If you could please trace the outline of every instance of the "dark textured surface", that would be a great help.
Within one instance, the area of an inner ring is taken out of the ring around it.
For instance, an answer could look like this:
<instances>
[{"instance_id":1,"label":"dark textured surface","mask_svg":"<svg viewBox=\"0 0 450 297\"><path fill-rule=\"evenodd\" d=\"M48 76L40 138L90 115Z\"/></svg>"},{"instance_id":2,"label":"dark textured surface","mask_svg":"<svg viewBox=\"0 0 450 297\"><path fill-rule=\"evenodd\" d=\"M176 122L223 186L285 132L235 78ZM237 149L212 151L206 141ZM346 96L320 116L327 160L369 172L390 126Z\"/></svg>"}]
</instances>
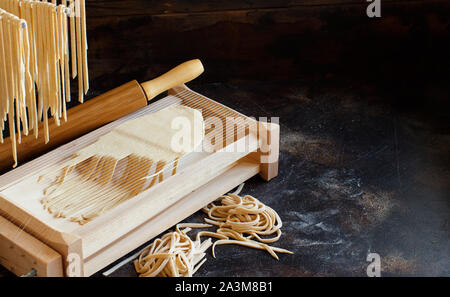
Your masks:
<instances>
[{"instance_id":1,"label":"dark textured surface","mask_svg":"<svg viewBox=\"0 0 450 297\"><path fill-rule=\"evenodd\" d=\"M291 81L274 83L214 84L194 87L200 92L248 115L259 116L279 116L281 124L281 151L279 177L267 183L256 176L246 183L242 194L251 194L278 211L283 221L284 236L275 245L295 251L294 255L281 255L278 262L265 252L237 246L219 246L216 250L217 260L208 255L208 260L198 272L197 276L366 276L366 258L369 252L377 252L381 255L382 275L421 276L450 276L449 221L450 170L448 149L450 145L448 117L427 119L427 114L403 113L391 105L393 94L385 94L360 83L331 81L311 83ZM115 272L114 276L135 276L134 269L131 264ZM205 215L199 211L185 222L200 222ZM415 109L413 101L411 109Z\"/></svg>"},{"instance_id":2,"label":"dark textured surface","mask_svg":"<svg viewBox=\"0 0 450 297\"><path fill-rule=\"evenodd\" d=\"M382 263L382 275L450 276L449 248L450 224L449 208L450 176L449 156L450 134L448 118L426 113L412 101L407 113L395 107L395 93L385 93L367 84L344 81L303 82L298 80L269 83L255 82L220 84L192 85L193 89L248 115L257 116L279 116L281 125L281 148L279 177L267 183L256 176L246 183L242 194L251 194L278 211L283 221L283 236L275 245L294 251L294 255L281 254L278 262L265 252L238 246L219 246L216 250L217 260L208 253L208 260L198 272L197 276L366 276L366 257L369 252L379 252ZM116 272L113 276L137 276L131 263ZM185 221L200 222L205 214L198 212ZM424 93L424 102L429 101Z\"/></svg>"},{"instance_id":3,"label":"dark textured surface","mask_svg":"<svg viewBox=\"0 0 450 297\"><path fill-rule=\"evenodd\" d=\"M260 116L279 116L282 128L280 166L280 175L268 184L256 177L247 182L243 193L252 194L278 211L284 222L284 236L276 245L295 251L295 255L281 255L280 261L274 260L266 253L241 247L225 246L216 248L218 259L209 259L199 272L199 276L253 276L351 275L364 276L367 265L366 258L369 252L378 252L382 259L382 271L384 275L450 275L449 248L449 201L450 173L448 149L450 144L448 121L444 118L427 119L426 114L403 113L390 104L394 99L384 97L365 85L339 82L308 84L298 81L271 83L216 84L196 87L198 91L249 115ZM130 265L118 271L115 275L136 275ZM204 215L199 213L185 221L200 221Z\"/></svg>"},{"instance_id":4,"label":"dark textured surface","mask_svg":"<svg viewBox=\"0 0 450 297\"><path fill-rule=\"evenodd\" d=\"M450 2L443 0L412 1L394 0L382 0L382 18L371 19L366 16L367 1L355 0L260 0L238 1L178 0L158 1L154 0L110 1L87 0L87 5L90 75L93 88L90 93L95 95L134 79L141 82L152 78L189 59L200 57L206 68L205 75L197 80L202 83L259 80L274 80L300 78L306 79L330 76L357 75L376 80L382 79L401 86L410 78L426 74L431 79L439 78L448 71L450 63L448 58L450 33L449 24Z\"/></svg>"}]
</instances>

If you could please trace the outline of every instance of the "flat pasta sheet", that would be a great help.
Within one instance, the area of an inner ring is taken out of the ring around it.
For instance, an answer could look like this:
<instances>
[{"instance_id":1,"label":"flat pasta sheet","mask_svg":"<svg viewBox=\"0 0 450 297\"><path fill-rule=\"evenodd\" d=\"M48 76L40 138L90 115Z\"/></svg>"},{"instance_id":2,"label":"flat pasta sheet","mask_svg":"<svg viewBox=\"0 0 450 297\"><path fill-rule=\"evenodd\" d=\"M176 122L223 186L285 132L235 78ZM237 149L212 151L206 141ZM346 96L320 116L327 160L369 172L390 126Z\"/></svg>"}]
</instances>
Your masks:
<instances>
[{"instance_id":1,"label":"flat pasta sheet","mask_svg":"<svg viewBox=\"0 0 450 297\"><path fill-rule=\"evenodd\" d=\"M112 208L163 181L165 176L176 174L178 163L181 157L191 152L200 145L204 137L204 124L202 115L199 111L185 106L171 106L157 112L128 121L118 126L108 133L102 136L95 142L78 151L72 158L55 169L60 172L50 185L44 191L44 197L41 201L45 208L57 218L68 218L72 221L84 224Z\"/></svg>"}]
</instances>

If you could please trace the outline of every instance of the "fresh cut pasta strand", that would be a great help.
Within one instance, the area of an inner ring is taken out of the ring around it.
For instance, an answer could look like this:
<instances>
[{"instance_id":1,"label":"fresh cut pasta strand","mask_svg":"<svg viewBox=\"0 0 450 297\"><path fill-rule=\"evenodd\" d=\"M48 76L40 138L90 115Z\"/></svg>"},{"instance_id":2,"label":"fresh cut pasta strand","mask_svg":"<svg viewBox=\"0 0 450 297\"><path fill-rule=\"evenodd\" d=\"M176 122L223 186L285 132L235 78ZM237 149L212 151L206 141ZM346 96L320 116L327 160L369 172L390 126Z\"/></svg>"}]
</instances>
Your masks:
<instances>
[{"instance_id":1,"label":"fresh cut pasta strand","mask_svg":"<svg viewBox=\"0 0 450 297\"><path fill-rule=\"evenodd\" d=\"M274 242L278 240L281 234L282 221L275 211L252 196L248 195L242 197L235 194L229 194L219 198L221 205L211 203L202 209L209 217L204 219L207 224L195 223L181 223L176 225L174 232L166 233L140 252L138 258L134 263L136 271L142 276L192 276L206 260L204 253L212 245L212 256L216 259L215 250L216 245L234 244L267 251L273 257L278 260L278 253L294 254L291 251L281 248L268 245L266 242ZM219 227L215 232L207 231L199 231L194 242L186 235L192 228L208 228L214 225ZM202 235L220 239L211 244L211 239L201 242ZM277 235L269 239L262 238L258 235L273 235Z\"/></svg>"},{"instance_id":2,"label":"fresh cut pasta strand","mask_svg":"<svg viewBox=\"0 0 450 297\"><path fill-rule=\"evenodd\" d=\"M200 243L200 240L192 241L187 234L192 228L199 228L210 227L210 225L204 224L178 224L173 232L169 232L165 234L160 238L155 239L152 243L139 253L138 257L134 262L134 266L140 277L153 277L157 276L168 277L191 277L204 264L206 260L204 252L212 245L211 238Z\"/></svg>"},{"instance_id":3,"label":"fresh cut pasta strand","mask_svg":"<svg viewBox=\"0 0 450 297\"><path fill-rule=\"evenodd\" d=\"M212 251L214 258L215 256L214 250L216 245L229 244L236 244L258 249L265 250L278 260L276 252L287 253L291 253L290 251L270 246L266 244L278 241L282 234L281 230L282 222L279 216L273 209L262 203L257 199L249 195L241 196L234 194L229 194L219 198L221 205L211 203L202 209L209 216L203 220L209 224L217 226L216 232L198 232L197 239L201 236L206 236L215 237L220 239L213 244ZM261 237L264 236L273 236L269 238Z\"/></svg>"}]
</instances>

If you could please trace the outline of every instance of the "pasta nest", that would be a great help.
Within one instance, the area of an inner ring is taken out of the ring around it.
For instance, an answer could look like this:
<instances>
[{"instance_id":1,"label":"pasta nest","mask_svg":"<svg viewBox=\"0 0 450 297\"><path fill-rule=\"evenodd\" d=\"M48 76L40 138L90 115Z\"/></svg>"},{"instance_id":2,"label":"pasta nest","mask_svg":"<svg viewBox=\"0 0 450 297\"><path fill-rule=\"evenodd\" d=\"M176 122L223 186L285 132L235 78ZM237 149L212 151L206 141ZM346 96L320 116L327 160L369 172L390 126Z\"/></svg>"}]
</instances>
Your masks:
<instances>
[{"instance_id":1,"label":"pasta nest","mask_svg":"<svg viewBox=\"0 0 450 297\"><path fill-rule=\"evenodd\" d=\"M191 227L195 228L202 227L210 227L210 225L204 224L178 224L175 231L167 233L163 236L155 240L141 252L138 258L134 263L135 268L140 277L191 277L200 267L206 261L205 252L211 245L211 238L201 243L200 240L193 241L187 234L191 229ZM181 231L182 227L187 227Z\"/></svg>"},{"instance_id":2,"label":"pasta nest","mask_svg":"<svg viewBox=\"0 0 450 297\"><path fill-rule=\"evenodd\" d=\"M267 245L266 243L272 243L278 241L281 236L282 221L276 211L261 202L257 199L249 195L241 196L234 194L230 194L220 197L221 206L211 203L202 209L208 216L204 221L208 223L219 227L215 233L206 231L198 233L198 236L212 236L220 239L213 244L212 253L215 258L214 249L216 245L227 244L237 244L254 248L267 250L274 258L279 259L275 252L288 253L293 254L290 251L283 249ZM273 236L268 238L264 236Z\"/></svg>"}]
</instances>

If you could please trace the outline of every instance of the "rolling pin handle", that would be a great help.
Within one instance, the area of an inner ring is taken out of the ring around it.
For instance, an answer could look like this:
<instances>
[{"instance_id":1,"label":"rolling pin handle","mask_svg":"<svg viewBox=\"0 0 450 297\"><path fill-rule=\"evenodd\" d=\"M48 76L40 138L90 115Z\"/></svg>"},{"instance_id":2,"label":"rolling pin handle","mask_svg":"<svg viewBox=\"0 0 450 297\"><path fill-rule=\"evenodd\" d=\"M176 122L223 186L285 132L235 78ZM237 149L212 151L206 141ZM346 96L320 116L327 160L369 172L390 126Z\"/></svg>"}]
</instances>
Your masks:
<instances>
[{"instance_id":1,"label":"rolling pin handle","mask_svg":"<svg viewBox=\"0 0 450 297\"><path fill-rule=\"evenodd\" d=\"M168 90L174 87L188 82L194 79L204 72L204 67L199 59L195 59L183 63L177 66L166 73L152 80L142 83L141 85L145 92L148 100L149 101L155 97L163 92Z\"/></svg>"}]
</instances>

